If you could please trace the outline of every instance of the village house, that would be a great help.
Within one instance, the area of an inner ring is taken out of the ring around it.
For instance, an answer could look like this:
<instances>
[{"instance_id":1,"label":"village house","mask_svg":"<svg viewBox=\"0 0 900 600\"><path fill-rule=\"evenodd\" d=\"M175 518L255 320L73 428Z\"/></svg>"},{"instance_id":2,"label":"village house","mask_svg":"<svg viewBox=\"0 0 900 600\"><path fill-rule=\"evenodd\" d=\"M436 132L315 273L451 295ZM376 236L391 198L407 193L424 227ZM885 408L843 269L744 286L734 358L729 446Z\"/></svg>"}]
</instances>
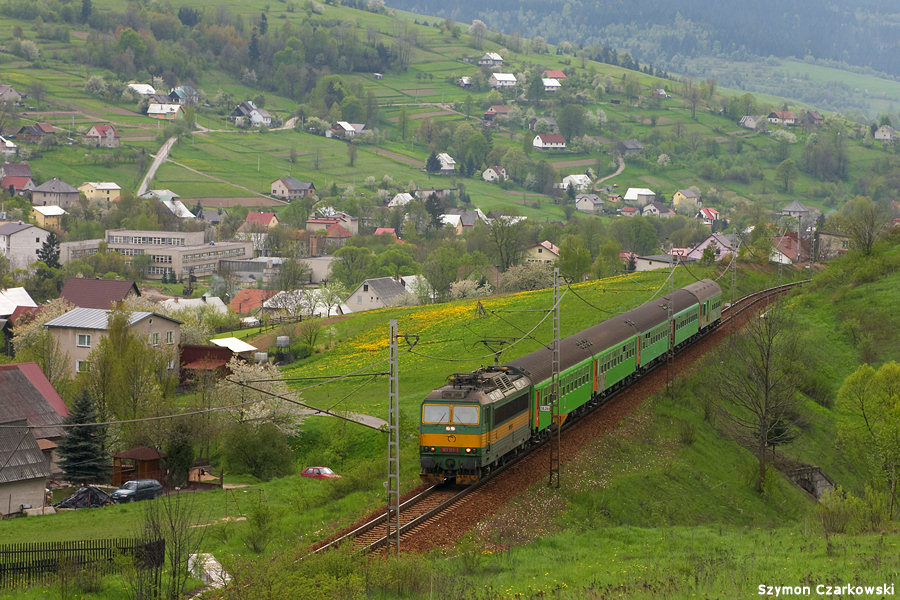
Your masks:
<instances>
[{"instance_id":1,"label":"village house","mask_svg":"<svg viewBox=\"0 0 900 600\"><path fill-rule=\"evenodd\" d=\"M702 220L704 225L711 226L717 221L719 220L719 213L716 209L710 208L702 208L697 212L696 218Z\"/></svg>"},{"instance_id":2,"label":"village house","mask_svg":"<svg viewBox=\"0 0 900 600\"><path fill-rule=\"evenodd\" d=\"M26 163L5 163L0 165L0 185L12 195L20 194L24 191L29 191L35 187L32 178L32 172L30 166Z\"/></svg>"},{"instance_id":3,"label":"village house","mask_svg":"<svg viewBox=\"0 0 900 600\"><path fill-rule=\"evenodd\" d=\"M624 156L639 154L644 148L642 143L635 139L630 139L617 142L616 147L619 153Z\"/></svg>"},{"instance_id":4,"label":"village house","mask_svg":"<svg viewBox=\"0 0 900 600\"><path fill-rule=\"evenodd\" d=\"M49 235L48 231L20 221L18 222L6 222L0 225L0 252L8 258L11 269L26 269L30 265L38 260L38 252Z\"/></svg>"},{"instance_id":5,"label":"village house","mask_svg":"<svg viewBox=\"0 0 900 600\"><path fill-rule=\"evenodd\" d=\"M273 119L270 113L264 109L256 107L253 101L248 100L238 105L230 115L230 119L238 126L267 127L271 127Z\"/></svg>"},{"instance_id":6,"label":"village house","mask_svg":"<svg viewBox=\"0 0 900 600\"><path fill-rule=\"evenodd\" d=\"M770 112L767 116L767 122L775 124L779 124L788 126L792 126L796 124L797 117L793 112L785 110L777 110Z\"/></svg>"},{"instance_id":7,"label":"village house","mask_svg":"<svg viewBox=\"0 0 900 600\"><path fill-rule=\"evenodd\" d=\"M457 214L440 214L440 220L443 226L451 228L457 236L462 235L463 231L462 220L461 215Z\"/></svg>"},{"instance_id":8,"label":"village house","mask_svg":"<svg viewBox=\"0 0 900 600\"><path fill-rule=\"evenodd\" d=\"M689 215L694 215L698 212L702 205L701 198L699 194L689 189L683 189L675 192L673 196L673 206L676 212L682 212Z\"/></svg>"},{"instance_id":9,"label":"village house","mask_svg":"<svg viewBox=\"0 0 900 600\"><path fill-rule=\"evenodd\" d=\"M652 190L645 188L628 188L624 197L624 201L635 205L641 208L656 199L656 194Z\"/></svg>"},{"instance_id":10,"label":"village house","mask_svg":"<svg viewBox=\"0 0 900 600\"><path fill-rule=\"evenodd\" d=\"M824 119L822 115L818 112L813 110L808 110L801 113L801 123L805 126L812 128L818 127L824 123Z\"/></svg>"},{"instance_id":11,"label":"village house","mask_svg":"<svg viewBox=\"0 0 900 600\"><path fill-rule=\"evenodd\" d=\"M269 229L278 225L279 221L274 212L265 212L249 211L245 220L244 224L251 228Z\"/></svg>"},{"instance_id":12,"label":"village house","mask_svg":"<svg viewBox=\"0 0 900 600\"><path fill-rule=\"evenodd\" d=\"M16 134L16 139L36 143L41 141L42 138L47 135L52 135L56 133L57 129L48 123L39 122L34 124L21 127Z\"/></svg>"},{"instance_id":13,"label":"village house","mask_svg":"<svg viewBox=\"0 0 900 600\"><path fill-rule=\"evenodd\" d=\"M67 214L65 210L58 206L54 205L32 207L31 215L39 227L46 229L60 231L62 216Z\"/></svg>"},{"instance_id":14,"label":"village house","mask_svg":"<svg viewBox=\"0 0 900 600\"><path fill-rule=\"evenodd\" d=\"M456 162L448 153L438 153L437 158L440 163L440 174L452 174L455 172Z\"/></svg>"},{"instance_id":15,"label":"village house","mask_svg":"<svg viewBox=\"0 0 900 600\"><path fill-rule=\"evenodd\" d=\"M883 125L875 131L873 136L876 141L882 141L888 143L894 143L897 139L898 135L896 130L889 125Z\"/></svg>"},{"instance_id":16,"label":"village house","mask_svg":"<svg viewBox=\"0 0 900 600\"><path fill-rule=\"evenodd\" d=\"M420 286L427 284L421 276L403 276L398 278L386 277L367 279L351 292L346 300L345 305L351 312L357 312L379 308L412 305L417 303L417 298L413 290Z\"/></svg>"},{"instance_id":17,"label":"village house","mask_svg":"<svg viewBox=\"0 0 900 600\"><path fill-rule=\"evenodd\" d=\"M502 66L504 62L502 56L495 52L488 52L478 59L477 63L479 66L496 67Z\"/></svg>"},{"instance_id":18,"label":"village house","mask_svg":"<svg viewBox=\"0 0 900 600\"><path fill-rule=\"evenodd\" d=\"M0 103L17 104L21 101L21 94L15 90L11 85L0 85Z\"/></svg>"},{"instance_id":19,"label":"village house","mask_svg":"<svg viewBox=\"0 0 900 600\"><path fill-rule=\"evenodd\" d=\"M390 208L396 208L405 206L415 198L411 193L405 192L399 192L388 202L387 207Z\"/></svg>"},{"instance_id":20,"label":"village house","mask_svg":"<svg viewBox=\"0 0 900 600\"><path fill-rule=\"evenodd\" d=\"M566 147L566 140L564 136L560 134L548 133L542 133L535 136L533 140L533 147L542 150L564 150Z\"/></svg>"},{"instance_id":21,"label":"village house","mask_svg":"<svg viewBox=\"0 0 900 600\"><path fill-rule=\"evenodd\" d=\"M15 313L21 308L36 309L37 305L24 287L16 287L12 288L0 289L0 318L8 318Z\"/></svg>"},{"instance_id":22,"label":"village house","mask_svg":"<svg viewBox=\"0 0 900 600\"><path fill-rule=\"evenodd\" d=\"M221 298L207 293L199 298L182 298L176 297L163 300L158 304L167 312L172 313L184 310L198 310L203 309L217 314L224 315L228 313L228 308Z\"/></svg>"},{"instance_id":23,"label":"village house","mask_svg":"<svg viewBox=\"0 0 900 600\"><path fill-rule=\"evenodd\" d=\"M809 246L805 240L799 237L799 243L797 232L789 232L784 235L773 237L772 242L773 248L784 256L792 263L802 262L810 259L811 253Z\"/></svg>"},{"instance_id":24,"label":"village house","mask_svg":"<svg viewBox=\"0 0 900 600\"><path fill-rule=\"evenodd\" d=\"M109 124L98 124L91 127L83 136L83 142L87 145L108 148L117 148L120 144L119 134L113 125Z\"/></svg>"},{"instance_id":25,"label":"village house","mask_svg":"<svg viewBox=\"0 0 900 600\"><path fill-rule=\"evenodd\" d=\"M316 191L314 184L311 182L301 181L292 177L282 177L272 182L270 188L271 195L277 198L290 202L296 199L314 195Z\"/></svg>"},{"instance_id":26,"label":"village house","mask_svg":"<svg viewBox=\"0 0 900 600\"><path fill-rule=\"evenodd\" d=\"M0 421L0 461L6 467L0 471L0 496L3 500L0 504L0 518L21 514L30 509L43 509L45 500L45 491L51 471L49 461L39 445L26 420Z\"/></svg>"},{"instance_id":27,"label":"village house","mask_svg":"<svg viewBox=\"0 0 900 600\"><path fill-rule=\"evenodd\" d=\"M9 157L16 156L18 153L18 147L15 143L8 139L0 135L0 154L2 154L5 160Z\"/></svg>"},{"instance_id":28,"label":"village house","mask_svg":"<svg viewBox=\"0 0 900 600\"><path fill-rule=\"evenodd\" d=\"M172 103L183 105L197 105L200 101L201 97L198 91L193 87L185 85L181 85L174 88L170 91L169 98Z\"/></svg>"},{"instance_id":29,"label":"village house","mask_svg":"<svg viewBox=\"0 0 900 600\"><path fill-rule=\"evenodd\" d=\"M351 238L354 234L344 227L339 223L334 223L326 228L325 233L325 239L327 244L334 248L342 247L347 239Z\"/></svg>"},{"instance_id":30,"label":"village house","mask_svg":"<svg viewBox=\"0 0 900 600\"><path fill-rule=\"evenodd\" d=\"M822 260L828 260L836 257L849 251L851 243L851 239L848 235L838 232L820 230L816 232L817 242L817 259Z\"/></svg>"},{"instance_id":31,"label":"village house","mask_svg":"<svg viewBox=\"0 0 900 600\"><path fill-rule=\"evenodd\" d=\"M667 253L668 254L661 254L645 256L634 256L634 272L642 272L670 268L673 262L676 264L688 264L696 262L696 260L685 256L681 256Z\"/></svg>"},{"instance_id":32,"label":"village house","mask_svg":"<svg viewBox=\"0 0 900 600\"><path fill-rule=\"evenodd\" d=\"M125 300L130 297L138 297L142 295L133 280L111 280L69 277L65 282L60 292L60 296L75 307L85 308L106 309L114 308L116 304Z\"/></svg>"},{"instance_id":33,"label":"village house","mask_svg":"<svg viewBox=\"0 0 900 600\"><path fill-rule=\"evenodd\" d=\"M349 139L362 132L365 131L365 124L351 123L344 121L339 121L334 124L330 130L326 132L326 137L336 137L342 139Z\"/></svg>"},{"instance_id":34,"label":"village house","mask_svg":"<svg viewBox=\"0 0 900 600\"><path fill-rule=\"evenodd\" d=\"M713 247L714 261L720 261L726 256L733 255L737 250L737 242L720 233L714 233L692 249L685 255L687 259L698 260L702 259L705 249L709 246Z\"/></svg>"},{"instance_id":35,"label":"village house","mask_svg":"<svg viewBox=\"0 0 900 600\"><path fill-rule=\"evenodd\" d=\"M62 353L67 356L68 368L72 376L90 371L89 357L92 351L98 347L100 342L107 334L110 310L91 308L76 308L44 324ZM175 371L178 367L178 346L180 342L182 322L154 312L135 311L128 313L127 327L134 333L146 339L152 347L166 351L168 369Z\"/></svg>"},{"instance_id":36,"label":"village house","mask_svg":"<svg viewBox=\"0 0 900 600\"><path fill-rule=\"evenodd\" d=\"M165 104L157 103L149 103L146 115L152 118L163 120L173 120L184 117L184 111L182 105L169 103Z\"/></svg>"},{"instance_id":37,"label":"village house","mask_svg":"<svg viewBox=\"0 0 900 600\"><path fill-rule=\"evenodd\" d=\"M597 195L592 193L576 194L575 204L575 208L580 212L597 215L602 214L604 206L604 201Z\"/></svg>"},{"instance_id":38,"label":"village house","mask_svg":"<svg viewBox=\"0 0 900 600\"><path fill-rule=\"evenodd\" d=\"M517 83L515 75L507 73L492 73L488 81L490 87L497 89L498 88L507 88L514 87Z\"/></svg>"},{"instance_id":39,"label":"village house","mask_svg":"<svg viewBox=\"0 0 900 600\"><path fill-rule=\"evenodd\" d=\"M549 264L558 261L560 251L559 247L546 240L527 247L524 253L522 263L538 263Z\"/></svg>"},{"instance_id":40,"label":"village house","mask_svg":"<svg viewBox=\"0 0 900 600\"><path fill-rule=\"evenodd\" d=\"M559 80L566 78L566 74L563 71L559 70L545 69L543 72L543 76L547 78L551 78Z\"/></svg>"},{"instance_id":41,"label":"village house","mask_svg":"<svg viewBox=\"0 0 900 600\"><path fill-rule=\"evenodd\" d=\"M140 96L150 96L156 94L156 90L153 86L149 84L135 83L128 83L127 88L136 94Z\"/></svg>"},{"instance_id":42,"label":"village house","mask_svg":"<svg viewBox=\"0 0 900 600\"><path fill-rule=\"evenodd\" d=\"M640 215L640 211L638 208L631 206L626 206L621 209L621 215L625 217L632 217Z\"/></svg>"},{"instance_id":43,"label":"village house","mask_svg":"<svg viewBox=\"0 0 900 600\"><path fill-rule=\"evenodd\" d=\"M75 188L67 183L57 178L53 178L31 190L32 205L55 205L60 206L66 210L77 203L79 199L79 191Z\"/></svg>"},{"instance_id":44,"label":"village house","mask_svg":"<svg viewBox=\"0 0 900 600\"><path fill-rule=\"evenodd\" d=\"M340 211L333 211L328 214L321 213L315 216L310 217L306 222L306 230L311 232L316 231L324 231L335 224L339 224L346 229L353 235L357 235L359 231L359 218Z\"/></svg>"},{"instance_id":45,"label":"village house","mask_svg":"<svg viewBox=\"0 0 900 600\"><path fill-rule=\"evenodd\" d=\"M768 121L765 116L760 115L756 116L752 115L747 115L740 118L739 125L748 129L755 130L766 129Z\"/></svg>"},{"instance_id":46,"label":"village house","mask_svg":"<svg viewBox=\"0 0 900 600\"><path fill-rule=\"evenodd\" d=\"M499 165L495 165L487 168L482 174L483 180L490 182L506 180L507 178L507 173L505 168Z\"/></svg>"},{"instance_id":47,"label":"village house","mask_svg":"<svg viewBox=\"0 0 900 600\"><path fill-rule=\"evenodd\" d=\"M543 86L545 92L550 93L556 92L561 88L561 84L558 79L554 78L542 78L542 82Z\"/></svg>"},{"instance_id":48,"label":"village house","mask_svg":"<svg viewBox=\"0 0 900 600\"><path fill-rule=\"evenodd\" d=\"M4 391L3 402L0 402L0 421L25 420L38 440L39 445L50 460L52 471L57 472L55 452L56 444L65 434L62 424L65 417L69 414L65 403L36 362L25 362L0 365L0 390Z\"/></svg>"},{"instance_id":49,"label":"village house","mask_svg":"<svg viewBox=\"0 0 900 600\"><path fill-rule=\"evenodd\" d=\"M675 213L666 205L658 201L653 200L643 207L641 212L642 216L651 216L665 219L675 216Z\"/></svg>"},{"instance_id":50,"label":"village house","mask_svg":"<svg viewBox=\"0 0 900 600\"><path fill-rule=\"evenodd\" d=\"M783 216L794 218L803 221L809 219L812 211L797 200L793 200L789 205L782 209L781 214Z\"/></svg>"},{"instance_id":51,"label":"village house","mask_svg":"<svg viewBox=\"0 0 900 600\"><path fill-rule=\"evenodd\" d=\"M102 200L108 202L118 202L121 196L121 187L114 182L86 182L77 188L79 192L85 196L89 201Z\"/></svg>"},{"instance_id":52,"label":"village house","mask_svg":"<svg viewBox=\"0 0 900 600\"><path fill-rule=\"evenodd\" d=\"M457 81L457 85L462 88L467 89L472 87L473 81L472 77L468 76L461 76Z\"/></svg>"},{"instance_id":53,"label":"village house","mask_svg":"<svg viewBox=\"0 0 900 600\"><path fill-rule=\"evenodd\" d=\"M233 312L237 314L249 314L254 313L262 307L263 302L276 294L277 290L269 290L253 288L243 288L237 292L231 301L230 306Z\"/></svg>"},{"instance_id":54,"label":"village house","mask_svg":"<svg viewBox=\"0 0 900 600\"><path fill-rule=\"evenodd\" d=\"M575 192L584 192L590 189L592 182L591 178L585 174L574 174L563 177L562 182L556 185L557 189L567 190L571 186Z\"/></svg>"}]
</instances>

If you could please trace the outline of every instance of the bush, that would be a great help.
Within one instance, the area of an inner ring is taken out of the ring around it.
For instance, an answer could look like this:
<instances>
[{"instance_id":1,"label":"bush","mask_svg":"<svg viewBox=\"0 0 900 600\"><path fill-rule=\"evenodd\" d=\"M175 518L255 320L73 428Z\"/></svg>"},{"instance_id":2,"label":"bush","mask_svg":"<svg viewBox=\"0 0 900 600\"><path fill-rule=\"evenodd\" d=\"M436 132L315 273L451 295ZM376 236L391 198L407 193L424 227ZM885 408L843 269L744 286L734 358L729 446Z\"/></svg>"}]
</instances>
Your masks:
<instances>
[{"instance_id":1,"label":"bush","mask_svg":"<svg viewBox=\"0 0 900 600\"><path fill-rule=\"evenodd\" d=\"M237 423L226 433L223 457L228 470L252 475L264 481L289 474L293 469L293 454L285 435L272 423Z\"/></svg>"}]
</instances>

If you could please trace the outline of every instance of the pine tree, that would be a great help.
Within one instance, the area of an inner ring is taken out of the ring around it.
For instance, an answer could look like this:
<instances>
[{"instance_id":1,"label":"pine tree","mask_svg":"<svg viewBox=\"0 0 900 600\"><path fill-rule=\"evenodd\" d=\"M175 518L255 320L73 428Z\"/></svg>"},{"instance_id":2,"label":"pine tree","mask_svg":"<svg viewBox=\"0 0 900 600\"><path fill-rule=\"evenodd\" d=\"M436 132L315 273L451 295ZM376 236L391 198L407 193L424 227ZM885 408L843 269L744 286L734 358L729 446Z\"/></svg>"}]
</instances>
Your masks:
<instances>
[{"instance_id":1,"label":"pine tree","mask_svg":"<svg viewBox=\"0 0 900 600\"><path fill-rule=\"evenodd\" d=\"M109 457L105 449L106 427L93 425L95 426L69 427L65 435L58 444L59 465L68 481L82 485L87 483L108 481L111 473L111 467ZM69 415L65 420L66 424L96 423L97 413L92 398L86 389L76 399Z\"/></svg>"},{"instance_id":2,"label":"pine tree","mask_svg":"<svg viewBox=\"0 0 900 600\"><path fill-rule=\"evenodd\" d=\"M429 173L438 173L441 169L441 164L435 152L432 152L428 158L425 165L426 171Z\"/></svg>"},{"instance_id":3,"label":"pine tree","mask_svg":"<svg viewBox=\"0 0 900 600\"><path fill-rule=\"evenodd\" d=\"M38 251L38 260L44 262L48 267L56 269L60 268L59 258L60 256L60 244L59 239L54 232L50 232L48 236Z\"/></svg>"}]
</instances>

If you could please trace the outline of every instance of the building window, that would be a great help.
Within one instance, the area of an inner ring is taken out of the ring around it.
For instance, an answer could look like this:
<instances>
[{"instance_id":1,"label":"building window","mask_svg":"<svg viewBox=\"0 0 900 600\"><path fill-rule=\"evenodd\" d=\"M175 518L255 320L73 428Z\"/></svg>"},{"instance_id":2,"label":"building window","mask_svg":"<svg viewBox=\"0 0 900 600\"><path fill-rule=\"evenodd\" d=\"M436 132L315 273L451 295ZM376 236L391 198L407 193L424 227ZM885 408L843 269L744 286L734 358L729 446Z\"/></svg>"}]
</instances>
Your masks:
<instances>
[{"instance_id":1,"label":"building window","mask_svg":"<svg viewBox=\"0 0 900 600\"><path fill-rule=\"evenodd\" d=\"M151 333L151 341L152 345L157 346L159 345L159 334L158 332L155 332Z\"/></svg>"},{"instance_id":2,"label":"building window","mask_svg":"<svg viewBox=\"0 0 900 600\"><path fill-rule=\"evenodd\" d=\"M357 297L357 303L358 305L362 304L362 297L363 296L359 295Z\"/></svg>"},{"instance_id":3,"label":"building window","mask_svg":"<svg viewBox=\"0 0 900 600\"><path fill-rule=\"evenodd\" d=\"M91 334L77 334L77 347L90 348L91 346Z\"/></svg>"},{"instance_id":4,"label":"building window","mask_svg":"<svg viewBox=\"0 0 900 600\"><path fill-rule=\"evenodd\" d=\"M173 359L168 362L167 368L171 370L175 369L175 360Z\"/></svg>"},{"instance_id":5,"label":"building window","mask_svg":"<svg viewBox=\"0 0 900 600\"><path fill-rule=\"evenodd\" d=\"M166 343L169 344L173 344L174 342L174 332L172 331L167 331L166 336Z\"/></svg>"},{"instance_id":6,"label":"building window","mask_svg":"<svg viewBox=\"0 0 900 600\"><path fill-rule=\"evenodd\" d=\"M86 360L77 360L76 363L76 372L81 373L89 372L90 368L90 362Z\"/></svg>"}]
</instances>

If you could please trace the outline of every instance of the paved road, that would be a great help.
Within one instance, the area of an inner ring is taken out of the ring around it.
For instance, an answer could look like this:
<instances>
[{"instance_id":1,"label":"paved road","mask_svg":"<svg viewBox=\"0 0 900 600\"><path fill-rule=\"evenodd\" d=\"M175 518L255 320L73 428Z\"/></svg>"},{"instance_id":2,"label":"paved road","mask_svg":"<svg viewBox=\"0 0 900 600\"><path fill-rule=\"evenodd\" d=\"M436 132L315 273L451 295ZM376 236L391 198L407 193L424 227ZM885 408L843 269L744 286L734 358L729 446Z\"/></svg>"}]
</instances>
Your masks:
<instances>
[{"instance_id":1,"label":"paved road","mask_svg":"<svg viewBox=\"0 0 900 600\"><path fill-rule=\"evenodd\" d=\"M171 148L177 140L177 136L173 136L165 142L155 156L153 162L150 166L138 189L137 194L139 196L147 192L150 184L158 169L167 158Z\"/></svg>"}]
</instances>

